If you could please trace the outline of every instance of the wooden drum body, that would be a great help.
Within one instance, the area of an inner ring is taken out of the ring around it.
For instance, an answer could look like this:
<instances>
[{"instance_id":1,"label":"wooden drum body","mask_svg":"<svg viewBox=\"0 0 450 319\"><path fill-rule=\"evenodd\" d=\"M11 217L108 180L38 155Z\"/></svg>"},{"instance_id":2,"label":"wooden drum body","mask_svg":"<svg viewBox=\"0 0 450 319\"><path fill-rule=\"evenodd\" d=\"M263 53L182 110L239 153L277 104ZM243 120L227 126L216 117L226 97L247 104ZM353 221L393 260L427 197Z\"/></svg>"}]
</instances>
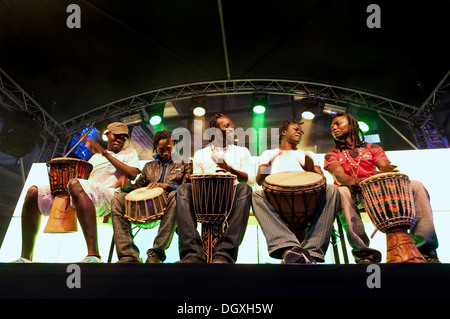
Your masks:
<instances>
[{"instance_id":1,"label":"wooden drum body","mask_svg":"<svg viewBox=\"0 0 450 319\"><path fill-rule=\"evenodd\" d=\"M161 218L164 214L167 204L167 197L162 187L157 187L151 189L141 188L134 190L125 196L125 216L130 222L139 226L140 228L149 229L156 227L160 222Z\"/></svg>"},{"instance_id":2,"label":"wooden drum body","mask_svg":"<svg viewBox=\"0 0 450 319\"><path fill-rule=\"evenodd\" d=\"M316 212L326 188L326 181L324 177L319 174L313 172L299 171L289 171L285 172L275 173L266 177L262 186L266 197L269 202L289 228L303 241L304 232L310 222L314 219Z\"/></svg>"},{"instance_id":3,"label":"wooden drum body","mask_svg":"<svg viewBox=\"0 0 450 319\"><path fill-rule=\"evenodd\" d=\"M404 262L425 262L423 258L413 242L407 230L414 226L415 220L415 211L414 200L412 191L410 181L407 175L400 173L393 172L391 173L383 173L375 175L364 180L360 183L365 209L376 229L386 234L387 238L387 262L391 263Z\"/></svg>"},{"instance_id":4,"label":"wooden drum body","mask_svg":"<svg viewBox=\"0 0 450 319\"><path fill-rule=\"evenodd\" d=\"M226 221L231 210L234 202L236 184L237 176L227 173L217 173L213 174L191 174L192 194L194 212L198 222L202 223L202 239L205 252L207 258L207 262L212 262L212 253L213 249L219 240L223 230L223 225Z\"/></svg>"},{"instance_id":5,"label":"wooden drum body","mask_svg":"<svg viewBox=\"0 0 450 319\"><path fill-rule=\"evenodd\" d=\"M50 212L48 221L44 230L45 233L56 233L77 232L77 224L76 211L70 205L70 200L67 185L71 179L88 179L93 167L89 162L80 159L68 158L56 158L47 162L48 173L51 191L54 197L54 201Z\"/></svg>"}]
</instances>

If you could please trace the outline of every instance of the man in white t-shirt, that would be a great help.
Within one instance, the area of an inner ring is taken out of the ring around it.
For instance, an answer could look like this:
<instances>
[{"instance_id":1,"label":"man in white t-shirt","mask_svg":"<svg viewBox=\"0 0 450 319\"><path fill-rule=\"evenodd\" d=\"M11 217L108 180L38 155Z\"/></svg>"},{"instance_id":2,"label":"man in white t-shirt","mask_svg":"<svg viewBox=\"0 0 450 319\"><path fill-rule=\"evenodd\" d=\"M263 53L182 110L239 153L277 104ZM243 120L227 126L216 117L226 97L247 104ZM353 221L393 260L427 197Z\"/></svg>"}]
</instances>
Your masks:
<instances>
[{"instance_id":1,"label":"man in white t-shirt","mask_svg":"<svg viewBox=\"0 0 450 319\"><path fill-rule=\"evenodd\" d=\"M324 257L329 244L333 226L339 207L339 193L336 185L326 185L326 190L318 206L315 217L308 226L308 230L304 239L299 239L295 233L288 227L279 214L268 201L263 190L253 191L252 204L255 216L266 238L269 255L274 258L282 259L282 263L293 264L324 262ZM261 186L268 175L280 172L295 171L308 171L323 175L320 164L315 153L311 152L306 152L297 148L303 134L301 124L296 120L281 122L280 131L280 148L265 151L261 156L256 178L256 182Z\"/></svg>"},{"instance_id":2,"label":"man in white t-shirt","mask_svg":"<svg viewBox=\"0 0 450 319\"><path fill-rule=\"evenodd\" d=\"M209 127L216 130L214 141L194 154L193 167L193 173L207 173L228 172L237 176L237 180L234 203L227 220L227 226L213 250L212 263L236 263L238 251L246 230L250 209L252 186L255 180L254 170L250 153L247 148L234 145L234 132L232 120L222 114L218 113L211 119ZM190 183L186 183L179 186L177 192L177 219L179 242L180 263L199 263L206 262L206 256L200 236L197 230L197 221L192 208L192 187Z\"/></svg>"},{"instance_id":3,"label":"man in white t-shirt","mask_svg":"<svg viewBox=\"0 0 450 319\"><path fill-rule=\"evenodd\" d=\"M133 148L123 148L129 136L128 126L117 121L108 125L106 134L107 138L107 150L95 141L89 141L85 144L90 147L94 154L88 161L94 166L88 180L80 179L73 179L68 182L68 188L70 195L70 205L75 208L87 245L87 256L81 262L92 263L101 263L98 247L97 236L96 217L101 217L110 213L110 203L116 189L135 179L140 172L138 154ZM22 248L21 257L14 262L23 263L32 261L36 236L39 229L41 215L48 216L50 212L54 199L50 186L32 186L27 192L22 210Z\"/></svg>"}]
</instances>

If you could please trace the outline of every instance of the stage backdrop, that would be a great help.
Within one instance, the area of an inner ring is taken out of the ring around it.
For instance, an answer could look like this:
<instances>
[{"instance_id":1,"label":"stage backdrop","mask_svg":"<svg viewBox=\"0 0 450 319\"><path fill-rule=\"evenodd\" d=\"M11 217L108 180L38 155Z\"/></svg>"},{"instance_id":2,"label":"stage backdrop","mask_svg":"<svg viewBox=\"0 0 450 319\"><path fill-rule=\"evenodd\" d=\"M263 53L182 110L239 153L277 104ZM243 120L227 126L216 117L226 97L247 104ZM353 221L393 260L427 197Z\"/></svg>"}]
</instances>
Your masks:
<instances>
[{"instance_id":1,"label":"stage backdrop","mask_svg":"<svg viewBox=\"0 0 450 319\"><path fill-rule=\"evenodd\" d=\"M446 166L450 159L450 149L399 151L386 152L393 164L397 165L400 171L407 174L411 179L421 181L429 191L436 229L440 244L438 251L441 262L450 262L450 236L447 228L450 223L450 195L448 191L448 187L450 180L450 171ZM48 219L44 216L41 223L41 228L37 238L34 256L34 262L54 262L69 263L81 260L86 254L85 242L80 227L78 233L62 234L44 234L43 230ZM46 165L42 163L35 163L30 171L0 251L0 262L9 262L19 257L21 249L21 210L27 189L32 185L49 184ZM279 260L273 259L268 256L265 238L255 218L251 216L247 231L239 252L238 263L279 263ZM102 219L98 219L98 236L100 253L104 262L108 261L113 233L111 225L102 223ZM135 239L136 243L140 249L142 257L145 261L147 249L151 247L157 231L157 228L149 230L140 230ZM385 261L386 249L385 234L377 232L371 242L371 246L380 250L383 254L383 261ZM178 238L175 233L171 246L166 252L167 257L166 262L174 262L179 260L178 251ZM373 233L374 227L366 216L364 219L366 231L369 236ZM326 263L334 263L331 246L326 255ZM329 184L333 182L331 176L325 172ZM118 261L116 254L113 250L112 262ZM319 154L319 157L323 164L323 154ZM350 256L350 263L355 262ZM142 160L141 167L146 163ZM256 185L253 189L260 189ZM350 251L348 243L346 248Z\"/></svg>"}]
</instances>

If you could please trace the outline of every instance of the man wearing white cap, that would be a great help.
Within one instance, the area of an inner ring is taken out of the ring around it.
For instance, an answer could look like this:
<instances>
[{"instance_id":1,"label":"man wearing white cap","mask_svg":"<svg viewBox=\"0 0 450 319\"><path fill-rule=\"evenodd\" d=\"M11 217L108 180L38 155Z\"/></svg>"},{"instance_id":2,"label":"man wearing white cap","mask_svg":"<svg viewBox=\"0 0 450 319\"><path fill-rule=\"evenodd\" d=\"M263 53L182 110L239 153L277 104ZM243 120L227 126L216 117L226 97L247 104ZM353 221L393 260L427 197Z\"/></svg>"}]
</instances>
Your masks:
<instances>
[{"instance_id":1,"label":"man wearing white cap","mask_svg":"<svg viewBox=\"0 0 450 319\"><path fill-rule=\"evenodd\" d=\"M101 262L98 249L97 236L96 217L101 217L110 214L110 203L116 188L123 186L130 180L134 180L140 172L138 155L134 149L124 147L126 140L130 138L128 128L124 123L114 122L108 125L106 133L107 139L107 150L95 141L91 140L86 142L94 154L88 162L94 166L88 180L82 179L71 179L67 184L70 195L72 205L75 209L86 241L87 249L87 257L80 262L93 263ZM49 186L31 186L27 192L22 210L22 248L21 257L14 262L23 263L32 261L35 241L41 219L41 215L48 216L54 199Z\"/></svg>"}]
</instances>

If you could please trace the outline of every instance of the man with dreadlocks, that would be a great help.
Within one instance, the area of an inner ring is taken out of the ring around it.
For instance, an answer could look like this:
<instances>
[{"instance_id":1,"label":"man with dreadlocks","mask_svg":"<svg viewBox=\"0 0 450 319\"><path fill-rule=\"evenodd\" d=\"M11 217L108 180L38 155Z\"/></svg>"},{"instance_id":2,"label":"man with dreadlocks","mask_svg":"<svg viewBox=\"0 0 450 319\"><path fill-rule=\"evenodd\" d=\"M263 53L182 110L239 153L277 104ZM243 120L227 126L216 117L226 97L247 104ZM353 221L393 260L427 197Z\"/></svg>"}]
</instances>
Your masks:
<instances>
[{"instance_id":1,"label":"man with dreadlocks","mask_svg":"<svg viewBox=\"0 0 450 319\"><path fill-rule=\"evenodd\" d=\"M192 165L185 162L172 151L173 147L172 132L163 130L156 133L153 140L154 160L146 163L140 176L133 185L121 193L116 194L111 201L111 211L117 255L119 259L118 263L128 263L143 262L139 256L139 250L133 241L130 222L125 217L125 197L129 191L144 187L148 189L159 187L163 188L167 196L167 205L159 226L158 232L154 240L153 248L148 249L146 263L158 263L162 262L166 259L165 250L170 246L176 227L176 191L179 185L180 185L188 180Z\"/></svg>"},{"instance_id":2,"label":"man with dreadlocks","mask_svg":"<svg viewBox=\"0 0 450 319\"><path fill-rule=\"evenodd\" d=\"M331 127L336 146L325 154L324 168L333 176L336 185L340 185L339 189L340 193L342 210L338 215L346 232L356 263L369 263L381 261L381 253L377 250L369 247L369 239L365 232L363 223L360 217L358 207L362 208L362 203L359 182L378 173L395 172L395 166L391 164L384 151L379 145L365 142L363 133L360 129L357 120L351 114L342 114L335 117L332 122ZM438 246L438 242L433 222L432 211L427 190L421 182L412 180L411 185L413 193L416 212L415 224L411 231L411 236L416 246L426 261L439 263L436 250ZM359 136L361 133L362 140Z\"/></svg>"},{"instance_id":3,"label":"man with dreadlocks","mask_svg":"<svg viewBox=\"0 0 450 319\"><path fill-rule=\"evenodd\" d=\"M340 206L339 201L339 192L337 186L329 184L318 205L316 216L311 222L305 235L298 235L285 223L280 215L269 202L263 190L254 191L252 197L252 203L255 215L266 239L269 254L272 258L279 259L285 264L314 264L325 261L325 256L332 232L333 224ZM261 156L256 178L257 184L262 185L268 174L291 171L310 171L324 176L317 154L297 149L303 135L303 131L300 122L296 120L290 120L281 122L279 129L280 139L280 148L264 151Z\"/></svg>"}]
</instances>

